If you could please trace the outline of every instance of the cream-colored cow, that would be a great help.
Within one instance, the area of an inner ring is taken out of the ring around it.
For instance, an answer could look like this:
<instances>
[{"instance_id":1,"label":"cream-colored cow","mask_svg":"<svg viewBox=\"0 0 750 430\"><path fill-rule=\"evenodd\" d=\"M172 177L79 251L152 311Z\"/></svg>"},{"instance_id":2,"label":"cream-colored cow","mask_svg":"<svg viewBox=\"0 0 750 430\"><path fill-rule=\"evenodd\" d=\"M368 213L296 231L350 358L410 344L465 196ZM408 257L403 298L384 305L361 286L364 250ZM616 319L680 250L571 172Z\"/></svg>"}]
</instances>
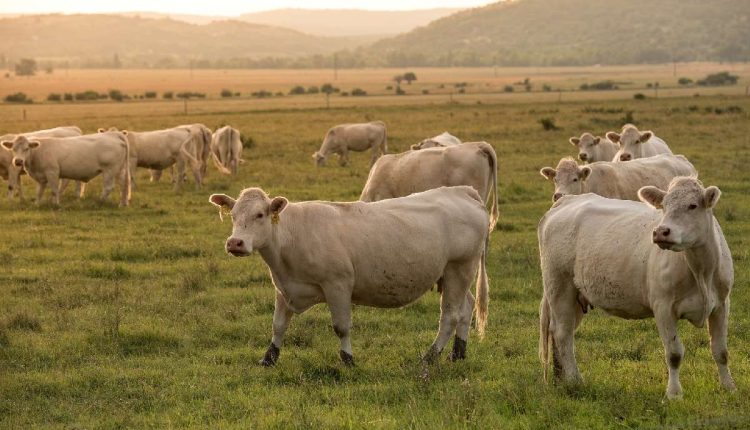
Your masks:
<instances>
[{"instance_id":1,"label":"cream-colored cow","mask_svg":"<svg viewBox=\"0 0 750 430\"><path fill-rule=\"evenodd\" d=\"M442 295L439 334L423 359L427 362L435 360L455 332L452 359L464 359L475 300L469 291L473 278L477 276L477 330L483 335L487 317L488 287L485 265L488 234L488 217L480 197L474 188L464 186L435 189L405 197L370 203L361 202L339 203L318 201L290 203L283 197L270 198L259 188L244 189L237 200L225 195L215 194L208 199L223 211L231 211L233 230L225 245L227 252L237 256L247 256L257 250L269 268L276 291L272 342L260 364L269 366L276 363L284 335L293 314L300 314L317 303L326 303L331 311L334 332L340 339L340 358L347 364L354 364L350 338L352 304L385 308L401 307L413 302L438 283Z\"/></svg>"},{"instance_id":2,"label":"cream-colored cow","mask_svg":"<svg viewBox=\"0 0 750 430\"><path fill-rule=\"evenodd\" d=\"M416 144L411 145L411 150L417 150L429 148L434 147L444 147L460 145L462 143L461 140L446 131L439 135L423 140Z\"/></svg>"},{"instance_id":3,"label":"cream-colored cow","mask_svg":"<svg viewBox=\"0 0 750 430\"><path fill-rule=\"evenodd\" d=\"M491 214L490 231L493 230L499 216L497 184L497 173L498 167L496 154L491 145L485 142L471 142L455 146L445 147L436 147L396 154L388 154L380 158L371 169L368 178L359 200L369 202L398 197L406 196L410 194L444 186L468 185L474 187L488 206Z\"/></svg>"},{"instance_id":4,"label":"cream-colored cow","mask_svg":"<svg viewBox=\"0 0 750 430\"><path fill-rule=\"evenodd\" d=\"M387 132L385 123L381 121L375 121L367 123L344 124L333 127L327 132L320 150L314 153L312 157L316 162L317 166L321 167L325 165L326 158L332 154L338 154L340 158L340 165L345 166L349 164L348 151L355 151L359 152L371 149L372 153L371 166L382 155L387 153Z\"/></svg>"},{"instance_id":5,"label":"cream-colored cow","mask_svg":"<svg viewBox=\"0 0 750 430\"><path fill-rule=\"evenodd\" d=\"M211 143L211 156L217 168L221 173L235 175L237 175L238 165L242 163L242 154L243 146L240 137L240 132L236 129L229 126L225 126L216 130L213 135Z\"/></svg>"},{"instance_id":6,"label":"cream-colored cow","mask_svg":"<svg viewBox=\"0 0 750 430\"><path fill-rule=\"evenodd\" d=\"M735 390L735 385L728 367L727 329L731 291L734 279L731 254L713 210L719 199L720 190L713 186L706 188L696 178L680 177L672 180L667 191L651 186L643 187L638 193L645 203L610 199L591 194L564 197L554 204L539 223L538 236L544 291L540 306L540 326L539 353L546 372L551 343L555 377L572 383L581 379L575 359L574 334L584 314L592 306L613 315L628 319L654 318L664 347L669 376L666 392L668 398L678 398L683 394L679 379L679 367L685 351L677 332L677 321L684 318L699 328L708 322L711 351L718 368L720 382L727 390Z\"/></svg>"},{"instance_id":7,"label":"cream-colored cow","mask_svg":"<svg viewBox=\"0 0 750 430\"><path fill-rule=\"evenodd\" d=\"M587 193L593 193L610 198L638 201L638 191L642 186L651 185L666 188L674 177L683 176L697 175L695 168L683 155L662 155L637 159L626 163L604 162L597 162L580 167L571 157L561 159L556 169L546 167L540 170L541 175L554 183L555 188L553 196L553 202L565 195L575 195Z\"/></svg>"},{"instance_id":8,"label":"cream-colored cow","mask_svg":"<svg viewBox=\"0 0 750 430\"><path fill-rule=\"evenodd\" d=\"M661 154L672 154L672 152L666 143L661 139L656 136L650 131L640 132L633 124L627 124L623 126L621 134L610 132L606 133L607 138L613 142L618 143L620 148L611 161L617 162L620 161L628 161L640 158L650 157Z\"/></svg>"},{"instance_id":9,"label":"cream-colored cow","mask_svg":"<svg viewBox=\"0 0 750 430\"><path fill-rule=\"evenodd\" d=\"M586 132L579 137L570 137L569 142L579 150L578 158L584 162L592 163L600 161L612 161L619 148L617 144L606 138L602 138L598 136L594 136L590 133Z\"/></svg>"}]
</instances>

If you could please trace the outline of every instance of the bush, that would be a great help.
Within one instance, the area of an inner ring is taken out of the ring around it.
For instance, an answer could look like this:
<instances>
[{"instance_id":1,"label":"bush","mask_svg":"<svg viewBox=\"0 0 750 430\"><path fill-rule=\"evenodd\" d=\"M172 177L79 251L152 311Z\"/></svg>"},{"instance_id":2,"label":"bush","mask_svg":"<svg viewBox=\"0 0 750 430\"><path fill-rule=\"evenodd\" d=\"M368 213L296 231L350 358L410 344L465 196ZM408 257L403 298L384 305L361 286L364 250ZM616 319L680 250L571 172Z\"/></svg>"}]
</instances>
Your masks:
<instances>
[{"instance_id":1,"label":"bush","mask_svg":"<svg viewBox=\"0 0 750 430\"><path fill-rule=\"evenodd\" d=\"M65 93L63 97L64 99L64 101L73 101L74 99L74 95L71 93Z\"/></svg>"},{"instance_id":2,"label":"bush","mask_svg":"<svg viewBox=\"0 0 750 430\"><path fill-rule=\"evenodd\" d=\"M275 93L275 96L282 97L284 96L284 93L280 91L279 91Z\"/></svg>"},{"instance_id":3,"label":"bush","mask_svg":"<svg viewBox=\"0 0 750 430\"><path fill-rule=\"evenodd\" d=\"M162 97L164 99L173 99L174 95L173 91L163 92Z\"/></svg>"},{"instance_id":4,"label":"bush","mask_svg":"<svg viewBox=\"0 0 750 430\"><path fill-rule=\"evenodd\" d=\"M124 97L121 91L112 89L113 90L109 90L108 94L110 99L116 101L120 102L124 100Z\"/></svg>"},{"instance_id":5,"label":"bush","mask_svg":"<svg viewBox=\"0 0 750 430\"><path fill-rule=\"evenodd\" d=\"M145 98L149 99L153 99L156 98L157 94L157 92L153 91L148 91L144 93Z\"/></svg>"},{"instance_id":6,"label":"bush","mask_svg":"<svg viewBox=\"0 0 750 430\"><path fill-rule=\"evenodd\" d=\"M504 92L509 93L513 92L514 91L514 87L511 85L505 85L503 89Z\"/></svg>"},{"instance_id":7,"label":"bush","mask_svg":"<svg viewBox=\"0 0 750 430\"><path fill-rule=\"evenodd\" d=\"M5 101L9 103L32 103L32 100L25 95L27 94L20 92L17 93L8 95L5 97Z\"/></svg>"},{"instance_id":8,"label":"bush","mask_svg":"<svg viewBox=\"0 0 750 430\"><path fill-rule=\"evenodd\" d=\"M341 92L340 95L345 97L349 96L349 93L344 91L345 92Z\"/></svg>"},{"instance_id":9,"label":"bush","mask_svg":"<svg viewBox=\"0 0 750 430\"><path fill-rule=\"evenodd\" d=\"M204 98L206 97L205 93L191 92L181 92L176 94L176 97L184 99L197 98Z\"/></svg>"},{"instance_id":10,"label":"bush","mask_svg":"<svg viewBox=\"0 0 750 430\"><path fill-rule=\"evenodd\" d=\"M546 84L545 83L542 87L542 90L545 92L550 92L552 89L550 85Z\"/></svg>"},{"instance_id":11,"label":"bush","mask_svg":"<svg viewBox=\"0 0 750 430\"><path fill-rule=\"evenodd\" d=\"M636 100L642 100L646 99L646 96L643 94L641 93L637 93L632 97Z\"/></svg>"},{"instance_id":12,"label":"bush","mask_svg":"<svg viewBox=\"0 0 750 430\"><path fill-rule=\"evenodd\" d=\"M316 86L311 86L307 89L307 93L310 94L316 94L320 92L319 88Z\"/></svg>"},{"instance_id":13,"label":"bush","mask_svg":"<svg viewBox=\"0 0 750 430\"><path fill-rule=\"evenodd\" d=\"M47 101L51 101L58 102L62 100L62 95L58 93L50 93L47 97Z\"/></svg>"},{"instance_id":14,"label":"bush","mask_svg":"<svg viewBox=\"0 0 750 430\"><path fill-rule=\"evenodd\" d=\"M542 126L544 130L549 131L558 129L558 127L556 126L554 118L543 118L539 120L539 122Z\"/></svg>"},{"instance_id":15,"label":"bush","mask_svg":"<svg viewBox=\"0 0 750 430\"><path fill-rule=\"evenodd\" d=\"M320 87L320 91L327 94L336 93L340 91L340 89L335 87L331 84L329 83L325 83Z\"/></svg>"},{"instance_id":16,"label":"bush","mask_svg":"<svg viewBox=\"0 0 750 430\"><path fill-rule=\"evenodd\" d=\"M427 89L423 89L422 92L423 95L427 95L429 94L429 90Z\"/></svg>"},{"instance_id":17,"label":"bush","mask_svg":"<svg viewBox=\"0 0 750 430\"><path fill-rule=\"evenodd\" d=\"M589 85L588 83L584 83L580 85L579 89L582 90L589 90Z\"/></svg>"},{"instance_id":18,"label":"bush","mask_svg":"<svg viewBox=\"0 0 750 430\"><path fill-rule=\"evenodd\" d=\"M646 88L650 89L653 88L653 84L650 82L646 84Z\"/></svg>"},{"instance_id":19,"label":"bush","mask_svg":"<svg viewBox=\"0 0 750 430\"><path fill-rule=\"evenodd\" d=\"M392 90L393 90L393 86L389 85L384 88L389 91Z\"/></svg>"},{"instance_id":20,"label":"bush","mask_svg":"<svg viewBox=\"0 0 750 430\"><path fill-rule=\"evenodd\" d=\"M461 87L463 88L459 88L458 91L459 94L464 94L465 92L465 88Z\"/></svg>"},{"instance_id":21,"label":"bush","mask_svg":"<svg viewBox=\"0 0 750 430\"><path fill-rule=\"evenodd\" d=\"M100 97L99 93L95 91L91 90L87 90L87 91L75 93L75 100L82 101L87 101L98 100Z\"/></svg>"},{"instance_id":22,"label":"bush","mask_svg":"<svg viewBox=\"0 0 750 430\"><path fill-rule=\"evenodd\" d=\"M351 91L351 95L354 96L366 96L367 94L368 93L360 88L355 88Z\"/></svg>"},{"instance_id":23,"label":"bush","mask_svg":"<svg viewBox=\"0 0 750 430\"><path fill-rule=\"evenodd\" d=\"M301 86L298 85L298 86L293 87L289 92L290 95L300 95L305 94L305 88Z\"/></svg>"},{"instance_id":24,"label":"bush","mask_svg":"<svg viewBox=\"0 0 750 430\"><path fill-rule=\"evenodd\" d=\"M720 73L710 74L706 78L697 81L697 84L703 86L714 86L735 85L739 78L738 76L729 74L729 72L718 72Z\"/></svg>"},{"instance_id":25,"label":"bush","mask_svg":"<svg viewBox=\"0 0 750 430\"><path fill-rule=\"evenodd\" d=\"M256 92L251 93L251 96L258 98L261 98L270 97L273 95L272 93L265 90L261 90Z\"/></svg>"},{"instance_id":26,"label":"bush","mask_svg":"<svg viewBox=\"0 0 750 430\"><path fill-rule=\"evenodd\" d=\"M221 97L224 98L228 98L233 97L233 91L228 89L222 89L220 93Z\"/></svg>"},{"instance_id":27,"label":"bush","mask_svg":"<svg viewBox=\"0 0 750 430\"><path fill-rule=\"evenodd\" d=\"M685 86L690 85L693 83L693 80L685 77L682 77L678 79L678 84L681 85Z\"/></svg>"},{"instance_id":28,"label":"bush","mask_svg":"<svg viewBox=\"0 0 750 430\"><path fill-rule=\"evenodd\" d=\"M248 149L253 148L255 144L254 140L251 136L247 136L241 133L240 134L240 140L242 144L243 148Z\"/></svg>"}]
</instances>

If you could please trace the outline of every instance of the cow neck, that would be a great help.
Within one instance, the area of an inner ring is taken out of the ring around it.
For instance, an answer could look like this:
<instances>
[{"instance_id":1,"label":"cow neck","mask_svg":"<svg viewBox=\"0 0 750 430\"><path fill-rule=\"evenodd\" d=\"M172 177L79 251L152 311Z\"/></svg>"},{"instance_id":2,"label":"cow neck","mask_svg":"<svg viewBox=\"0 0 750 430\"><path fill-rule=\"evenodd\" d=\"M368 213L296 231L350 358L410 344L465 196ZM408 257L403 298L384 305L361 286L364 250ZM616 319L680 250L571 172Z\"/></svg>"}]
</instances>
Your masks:
<instances>
[{"instance_id":1,"label":"cow neck","mask_svg":"<svg viewBox=\"0 0 750 430\"><path fill-rule=\"evenodd\" d=\"M272 225L272 231L269 243L264 247L257 250L268 266L274 271L282 269L284 265L282 255L285 245L289 238L290 234L286 226L292 221L288 219L291 214L290 207L293 204L289 203L281 215L281 221L277 224Z\"/></svg>"},{"instance_id":2,"label":"cow neck","mask_svg":"<svg viewBox=\"0 0 750 430\"><path fill-rule=\"evenodd\" d=\"M714 225L716 221L711 214L711 223L705 235L706 239L702 244L685 250L684 252L689 269L693 275L699 287L703 301L703 311L699 326L703 326L711 310L709 308L709 289L713 284L714 278L719 269L719 264L721 256L721 251Z\"/></svg>"}]
</instances>

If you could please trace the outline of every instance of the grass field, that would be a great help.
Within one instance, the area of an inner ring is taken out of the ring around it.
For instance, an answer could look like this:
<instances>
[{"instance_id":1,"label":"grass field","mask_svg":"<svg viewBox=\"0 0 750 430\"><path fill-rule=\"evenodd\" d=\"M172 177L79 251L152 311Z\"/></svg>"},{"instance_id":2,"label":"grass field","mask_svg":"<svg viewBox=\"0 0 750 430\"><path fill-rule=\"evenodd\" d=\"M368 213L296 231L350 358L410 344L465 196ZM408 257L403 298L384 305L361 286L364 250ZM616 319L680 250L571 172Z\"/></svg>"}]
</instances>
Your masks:
<instances>
[{"instance_id":1,"label":"grass field","mask_svg":"<svg viewBox=\"0 0 750 430\"><path fill-rule=\"evenodd\" d=\"M187 116L173 103L101 103L70 105L30 105L27 122L18 121L19 106L0 106L0 133L75 123L88 132L109 125L136 130L163 128L182 123L231 124L255 140L237 179L224 178L211 167L204 189L173 193L168 182L150 183L142 170L131 208L117 209L114 198L103 206L95 200L102 183L94 179L83 202L74 201L69 189L61 207L1 201L0 284L0 428L330 428L746 428L750 423L750 293L747 288L750 277L750 169L750 97L724 95L633 100L547 100L541 92L537 97L458 103L436 100L335 106L330 110L292 104L249 108L237 102L205 101ZM357 367L347 369L340 362L327 308L320 305L293 320L277 367L269 369L256 366L269 342L274 295L266 267L258 255L239 260L222 252L231 227L206 200L214 191L236 195L243 187L256 186L294 200L356 200L367 177L369 154L353 154L351 167L315 168L310 156L332 124L376 119L388 123L390 152L402 151L418 140L448 130L465 140L488 140L497 150L500 166L501 220L492 238L488 267L491 282L489 324L485 341L470 338L467 360L456 364L441 360L423 380L419 359L436 335L439 297L434 291L400 311L355 307L352 340ZM736 276L729 330L730 363L739 391L729 395L720 388L705 329L679 324L686 351L681 373L685 399L668 403L664 398L666 374L662 348L653 320L629 321L609 317L597 310L587 315L577 334L577 355L585 383L576 389L545 385L537 356L538 310L541 288L535 225L551 203L552 188L537 171L575 152L566 139L583 131L601 133L618 128L630 113L637 126L653 130L697 166L706 185L719 185L723 193L716 211L733 254ZM545 132L538 120L552 117L559 128ZM26 177L27 196L34 184Z\"/></svg>"}]
</instances>

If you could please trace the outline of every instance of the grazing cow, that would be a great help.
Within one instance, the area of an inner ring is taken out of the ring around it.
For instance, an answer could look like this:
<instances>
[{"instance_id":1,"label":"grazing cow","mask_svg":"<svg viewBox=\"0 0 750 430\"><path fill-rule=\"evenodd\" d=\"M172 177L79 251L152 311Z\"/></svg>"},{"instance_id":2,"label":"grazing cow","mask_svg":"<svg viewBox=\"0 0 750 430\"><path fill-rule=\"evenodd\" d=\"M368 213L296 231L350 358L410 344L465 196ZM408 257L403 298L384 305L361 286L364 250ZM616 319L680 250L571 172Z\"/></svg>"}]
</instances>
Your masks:
<instances>
[{"instance_id":1,"label":"grazing cow","mask_svg":"<svg viewBox=\"0 0 750 430\"><path fill-rule=\"evenodd\" d=\"M639 159L626 163L604 162L597 162L580 167L571 157L563 158L555 169L548 167L541 169L540 173L547 179L553 181L555 188L553 196L553 202L565 195L575 195L587 193L593 193L609 198L639 201L638 190L643 186L652 185L666 189L673 177L697 175L695 168L683 155L662 155Z\"/></svg>"},{"instance_id":2,"label":"grazing cow","mask_svg":"<svg viewBox=\"0 0 750 430\"><path fill-rule=\"evenodd\" d=\"M195 158L201 161L200 171L202 180L207 174L208 159L210 156L210 149L212 137L212 133L210 129L204 125L196 123L197 124L181 125L173 128L182 128L188 130L193 137L194 141L191 145L195 147ZM159 182L162 176L163 170L156 169L152 169L150 173L150 178L152 182ZM174 173L174 165L169 167L172 178L172 182L176 184L176 179ZM185 175L183 174L182 182L185 180Z\"/></svg>"},{"instance_id":3,"label":"grazing cow","mask_svg":"<svg viewBox=\"0 0 750 430\"><path fill-rule=\"evenodd\" d=\"M243 146L240 137L240 132L236 129L229 126L225 126L216 130L213 135L211 143L211 156L217 168L221 173L235 175L237 174L238 164L242 163L242 154Z\"/></svg>"},{"instance_id":4,"label":"grazing cow","mask_svg":"<svg viewBox=\"0 0 750 430\"><path fill-rule=\"evenodd\" d=\"M8 180L8 199L12 198L15 190L17 190L19 198L23 199L22 184L19 176L24 174L22 166L15 166L11 163L13 157L11 151L0 150L0 176L4 179ZM0 142L7 141L12 142L17 136L22 135L29 138L64 137L80 136L82 133L79 127L73 126L64 126L55 128L17 134L7 134L0 137ZM80 189L80 182L78 182L76 187Z\"/></svg>"},{"instance_id":5,"label":"grazing cow","mask_svg":"<svg viewBox=\"0 0 750 430\"><path fill-rule=\"evenodd\" d=\"M430 190L409 196L372 203L361 202L339 203L318 201L290 203L283 197L270 198L259 188L244 189L237 200L223 194L214 194L208 199L222 211L232 211L233 230L225 245L227 252L235 256L247 256L257 250L269 268L276 291L272 342L260 364L270 366L277 361L284 334L294 313L300 314L317 303L327 303L331 312L334 332L340 339L340 356L345 364L354 364L350 337L352 304L384 308L402 307L415 301L437 283L442 295L438 336L424 357L425 362L434 362L455 331L452 359L464 359L475 300L469 290L473 277L477 276L476 295L477 327L479 334L483 334L487 318L488 286L485 265L488 236L488 217L478 193L472 187L462 186Z\"/></svg>"},{"instance_id":6,"label":"grazing cow","mask_svg":"<svg viewBox=\"0 0 750 430\"><path fill-rule=\"evenodd\" d=\"M37 203L40 203L45 188L49 183L52 193L52 203L59 206L59 179L66 179L87 182L100 174L103 176L103 190L101 199L105 200L114 187L116 178L120 180L121 189L120 198L120 206L128 206L130 198L130 170L128 166L129 154L127 138L120 132L108 132L63 138L53 138L29 139L24 136L19 136L11 142L5 141L1 144L13 153L13 164L20 166L38 183L37 192Z\"/></svg>"},{"instance_id":7,"label":"grazing cow","mask_svg":"<svg viewBox=\"0 0 750 430\"><path fill-rule=\"evenodd\" d=\"M551 339L555 376L568 382L581 380L574 354L574 331L590 306L601 308L607 313L627 319L654 318L664 347L669 376L666 392L668 399L678 398L683 394L679 379L679 367L685 351L677 332L677 321L683 318L700 328L708 321L712 355L717 365L721 384L728 390L734 390L735 386L728 367L727 332L730 293L733 283L733 264L730 252L719 224L712 212L720 196L719 188L713 186L706 188L695 178L680 177L673 179L666 192L654 186L644 187L638 192L644 203L608 199L592 194L566 197L554 204L539 222L538 234L544 290L540 306L540 357L546 372Z\"/></svg>"},{"instance_id":8,"label":"grazing cow","mask_svg":"<svg viewBox=\"0 0 750 430\"><path fill-rule=\"evenodd\" d=\"M367 123L344 124L333 127L328 130L321 147L319 151L315 152L312 156L318 167L324 166L327 157L334 153L340 155L340 165L345 166L349 164L348 151L364 151L371 149L372 153L371 166L382 155L387 153L387 132L385 123L381 121L375 121Z\"/></svg>"},{"instance_id":9,"label":"grazing cow","mask_svg":"<svg viewBox=\"0 0 750 430\"><path fill-rule=\"evenodd\" d=\"M621 134L613 132L607 132L606 137L613 142L618 143L620 148L611 161L617 162L620 161L628 161L640 158L650 157L661 154L672 154L671 150L663 140L657 137L650 131L640 132L633 124L627 124L623 126Z\"/></svg>"},{"instance_id":10,"label":"grazing cow","mask_svg":"<svg viewBox=\"0 0 750 430\"><path fill-rule=\"evenodd\" d=\"M417 150L429 148L434 147L445 147L459 145L463 142L459 139L446 131L439 135L423 140L416 144L411 145L411 150Z\"/></svg>"},{"instance_id":11,"label":"grazing cow","mask_svg":"<svg viewBox=\"0 0 750 430\"><path fill-rule=\"evenodd\" d=\"M579 137L572 137L568 140L572 145L578 148L579 152L578 157L581 161L591 163L602 161L612 161L619 148L617 144L606 138L602 138L598 136L594 136L589 133L584 133Z\"/></svg>"},{"instance_id":12,"label":"grazing cow","mask_svg":"<svg viewBox=\"0 0 750 430\"><path fill-rule=\"evenodd\" d=\"M380 158L371 169L368 178L359 200L370 202L391 198L406 196L410 194L444 186L468 185L474 187L483 199L490 207L491 216L490 231L493 230L498 218L497 171L498 167L496 154L491 145L485 142L471 142L456 146L430 148L417 151L409 151L398 154L387 154Z\"/></svg>"}]
</instances>

